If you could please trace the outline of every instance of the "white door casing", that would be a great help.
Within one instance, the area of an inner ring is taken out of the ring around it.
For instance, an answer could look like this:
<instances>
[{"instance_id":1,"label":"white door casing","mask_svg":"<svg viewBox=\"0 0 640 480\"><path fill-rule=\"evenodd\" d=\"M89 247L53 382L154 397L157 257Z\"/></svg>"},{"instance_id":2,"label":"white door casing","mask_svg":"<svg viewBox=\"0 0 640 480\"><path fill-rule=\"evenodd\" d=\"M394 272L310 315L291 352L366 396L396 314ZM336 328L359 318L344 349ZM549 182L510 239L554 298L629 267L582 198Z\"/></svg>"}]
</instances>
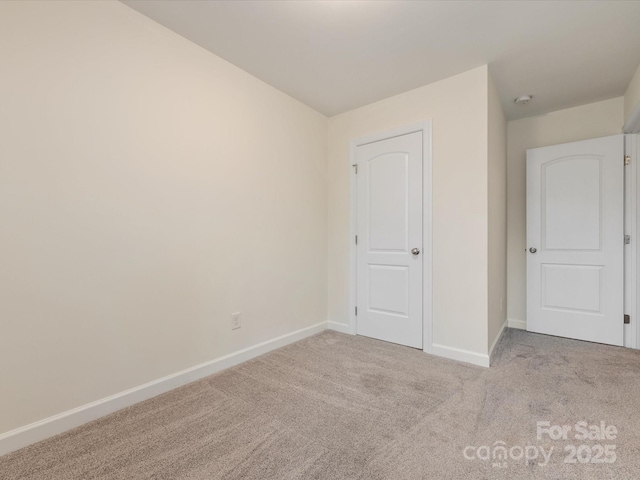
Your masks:
<instances>
[{"instance_id":1,"label":"white door casing","mask_svg":"<svg viewBox=\"0 0 640 480\"><path fill-rule=\"evenodd\" d=\"M357 178L357 280L357 333L361 335L422 349L423 341L423 186L423 132L419 131L356 146Z\"/></svg>"},{"instance_id":2,"label":"white door casing","mask_svg":"<svg viewBox=\"0 0 640 480\"><path fill-rule=\"evenodd\" d=\"M623 345L624 282L624 135L527 150L527 331L615 345Z\"/></svg>"},{"instance_id":3,"label":"white door casing","mask_svg":"<svg viewBox=\"0 0 640 480\"><path fill-rule=\"evenodd\" d=\"M637 289L638 264L637 245L639 224L637 220L637 212L640 211L637 207L637 184L638 180L637 161L638 135L628 134L625 137L625 155L630 161L625 166L625 234L629 235L624 247L625 253L625 271L624 312L630 314L630 323L624 325L624 346L630 348L638 348L638 326L637 321L638 317L638 297L640 293Z\"/></svg>"}]
</instances>

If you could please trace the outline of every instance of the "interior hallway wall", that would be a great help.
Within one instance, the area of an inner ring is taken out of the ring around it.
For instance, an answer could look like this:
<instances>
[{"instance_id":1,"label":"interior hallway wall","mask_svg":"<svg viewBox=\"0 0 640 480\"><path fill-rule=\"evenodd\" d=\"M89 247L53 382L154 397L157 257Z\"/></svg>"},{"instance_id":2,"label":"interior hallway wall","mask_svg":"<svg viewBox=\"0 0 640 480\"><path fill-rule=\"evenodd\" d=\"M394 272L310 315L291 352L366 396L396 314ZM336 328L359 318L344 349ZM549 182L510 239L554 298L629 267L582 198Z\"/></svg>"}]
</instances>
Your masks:
<instances>
[{"instance_id":1,"label":"interior hallway wall","mask_svg":"<svg viewBox=\"0 0 640 480\"><path fill-rule=\"evenodd\" d=\"M488 221L488 349L492 347L497 340L506 320L507 269L507 124L505 116L497 90L492 78L489 75L488 90Z\"/></svg>"},{"instance_id":2,"label":"interior hallway wall","mask_svg":"<svg viewBox=\"0 0 640 480\"><path fill-rule=\"evenodd\" d=\"M624 121L626 122L629 118L638 104L640 104L640 66L639 65L625 93L624 98Z\"/></svg>"}]
</instances>

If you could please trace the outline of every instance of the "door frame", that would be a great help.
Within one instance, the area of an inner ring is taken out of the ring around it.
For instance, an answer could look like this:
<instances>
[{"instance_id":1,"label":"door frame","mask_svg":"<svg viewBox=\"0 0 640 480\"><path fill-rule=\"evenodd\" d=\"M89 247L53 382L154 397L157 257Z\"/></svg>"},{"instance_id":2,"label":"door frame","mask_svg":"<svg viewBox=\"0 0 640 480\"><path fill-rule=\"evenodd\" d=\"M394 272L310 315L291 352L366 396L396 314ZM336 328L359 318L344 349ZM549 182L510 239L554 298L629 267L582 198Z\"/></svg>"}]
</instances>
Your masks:
<instances>
[{"instance_id":1,"label":"door frame","mask_svg":"<svg viewBox=\"0 0 640 480\"><path fill-rule=\"evenodd\" d=\"M624 183L625 187L624 218L625 226L624 231L625 235L630 235L630 243L625 245L624 254L625 285L624 300L624 312L631 316L630 324L624 326L624 346L628 348L640 349L640 329L638 325L640 318L640 292L636 289L640 282L640 255L638 251L640 235L640 224L637 220L637 214L640 210L640 197L637 192L640 181L640 168L636 165L640 157L640 135L624 134L624 154L631 157L630 165L625 165L625 178Z\"/></svg>"},{"instance_id":2,"label":"door frame","mask_svg":"<svg viewBox=\"0 0 640 480\"><path fill-rule=\"evenodd\" d=\"M423 255L423 351L430 354L432 350L433 302L432 279L433 256L432 239L432 123L431 118L425 121L350 140L349 153L349 177L350 181L349 192L350 211L349 218L349 303L348 332L355 336L357 329L357 318L355 313L357 294L357 251L355 243L355 236L357 232L357 179L354 167L357 147L378 141L413 133L422 132L423 146L423 154L422 158L423 166Z\"/></svg>"}]
</instances>

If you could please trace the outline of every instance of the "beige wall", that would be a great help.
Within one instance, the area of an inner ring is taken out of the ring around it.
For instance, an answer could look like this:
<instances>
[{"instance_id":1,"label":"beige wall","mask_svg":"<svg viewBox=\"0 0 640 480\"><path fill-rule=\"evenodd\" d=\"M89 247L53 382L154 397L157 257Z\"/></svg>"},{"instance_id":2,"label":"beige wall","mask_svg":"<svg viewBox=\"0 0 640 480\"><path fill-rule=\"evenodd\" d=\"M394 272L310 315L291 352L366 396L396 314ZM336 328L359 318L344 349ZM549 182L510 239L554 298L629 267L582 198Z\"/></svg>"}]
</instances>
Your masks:
<instances>
[{"instance_id":1,"label":"beige wall","mask_svg":"<svg viewBox=\"0 0 640 480\"><path fill-rule=\"evenodd\" d=\"M329 176L328 193L329 233L328 283L329 320L344 324L348 323L349 293L349 143L352 139L432 118L433 124L433 343L483 354L487 353L487 181L487 66L473 70L334 117L329 119L328 167Z\"/></svg>"},{"instance_id":2,"label":"beige wall","mask_svg":"<svg viewBox=\"0 0 640 480\"><path fill-rule=\"evenodd\" d=\"M489 75L488 92L488 222L488 348L492 346L496 340L506 320L507 232L507 176L506 141L507 127L505 117L497 90L491 77Z\"/></svg>"},{"instance_id":3,"label":"beige wall","mask_svg":"<svg viewBox=\"0 0 640 480\"><path fill-rule=\"evenodd\" d=\"M559 111L544 115L507 122L508 183L508 282L507 315L511 325L523 327L526 319L526 155L527 149L620 134L623 123L623 97L613 99Z\"/></svg>"},{"instance_id":4,"label":"beige wall","mask_svg":"<svg viewBox=\"0 0 640 480\"><path fill-rule=\"evenodd\" d=\"M3 93L0 111L0 333L0 433L90 402L283 334L326 320L327 167L326 162L327 118L130 9L119 2L4 2L0 2L0 89ZM242 329L231 332L230 313L242 311Z\"/></svg>"},{"instance_id":5,"label":"beige wall","mask_svg":"<svg viewBox=\"0 0 640 480\"><path fill-rule=\"evenodd\" d=\"M628 120L630 116L636 107L640 102L640 66L639 66L626 91L624 97L624 121Z\"/></svg>"}]
</instances>

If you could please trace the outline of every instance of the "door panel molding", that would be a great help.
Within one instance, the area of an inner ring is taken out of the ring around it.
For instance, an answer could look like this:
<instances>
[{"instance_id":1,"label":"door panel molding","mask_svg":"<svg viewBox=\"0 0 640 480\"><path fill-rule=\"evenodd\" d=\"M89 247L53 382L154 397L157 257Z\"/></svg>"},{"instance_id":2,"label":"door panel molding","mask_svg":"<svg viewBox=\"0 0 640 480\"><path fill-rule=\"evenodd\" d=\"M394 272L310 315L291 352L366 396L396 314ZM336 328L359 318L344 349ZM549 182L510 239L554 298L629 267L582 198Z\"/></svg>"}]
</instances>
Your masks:
<instances>
[{"instance_id":1,"label":"door panel molding","mask_svg":"<svg viewBox=\"0 0 640 480\"><path fill-rule=\"evenodd\" d=\"M410 249L422 250L423 168L422 131L407 134L356 147L358 173L357 178L358 199L357 224L358 229L357 260L357 298L358 314L356 320L357 334L412 347L423 349L423 300L423 256L411 253Z\"/></svg>"},{"instance_id":2,"label":"door panel molding","mask_svg":"<svg viewBox=\"0 0 640 480\"><path fill-rule=\"evenodd\" d=\"M619 135L603 138L527 150L527 331L621 346L624 342L623 316L624 312L624 136Z\"/></svg>"},{"instance_id":3,"label":"door panel molding","mask_svg":"<svg viewBox=\"0 0 640 480\"><path fill-rule=\"evenodd\" d=\"M356 162L356 152L358 147L383 140L418 132L422 132L423 169L423 207L422 211L423 235L422 250L420 254L423 258L422 298L423 334L423 352L432 353L433 296L432 291L432 272L433 258L432 235L432 124L430 119L425 121L355 139L350 142L349 168L350 188L350 198L349 261L350 265L349 284L349 295L348 330L350 334L356 334L357 322L356 312L357 298L357 252L355 240L357 233L357 175L353 166Z\"/></svg>"}]
</instances>

